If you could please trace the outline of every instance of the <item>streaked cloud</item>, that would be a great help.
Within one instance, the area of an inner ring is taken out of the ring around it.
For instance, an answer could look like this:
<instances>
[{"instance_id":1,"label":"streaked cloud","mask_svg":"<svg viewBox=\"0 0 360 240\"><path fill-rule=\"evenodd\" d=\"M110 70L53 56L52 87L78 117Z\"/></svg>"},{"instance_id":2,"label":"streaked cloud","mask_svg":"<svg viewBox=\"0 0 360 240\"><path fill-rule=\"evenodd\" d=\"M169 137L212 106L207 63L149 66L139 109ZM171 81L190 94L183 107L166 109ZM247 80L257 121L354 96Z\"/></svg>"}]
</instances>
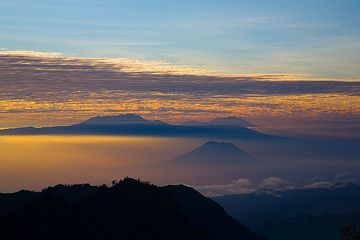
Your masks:
<instances>
[{"instance_id":1,"label":"streaked cloud","mask_svg":"<svg viewBox=\"0 0 360 240\"><path fill-rule=\"evenodd\" d=\"M206 119L217 116L236 115L251 118L303 118L314 119L347 117L358 118L360 114L360 81L346 81L331 79L312 80L307 75L276 74L220 75L215 69L181 65L177 66L165 62L124 59L96 58L82 58L53 53L22 51L0 51L0 127L13 127L31 125L38 126L75 123L93 115L108 115L129 112L136 112L150 118L160 118L170 121L179 121L187 119Z\"/></svg>"},{"instance_id":2,"label":"streaked cloud","mask_svg":"<svg viewBox=\"0 0 360 240\"><path fill-rule=\"evenodd\" d=\"M358 13L360 8L359 0L348 0L345 5L341 0L328 1L325 5L323 0L303 1L286 1L270 0L248 1L199 1L185 0L176 2L159 0L117 1L103 1L95 0L90 3L84 0L70 1L19 1L0 1L0 44L3 48L15 50L26 49L41 51L59 51L79 56L104 57L119 57L157 59L163 59L170 62L182 62L192 65L206 65L226 73L296 73L300 75L306 73L324 77L354 79L360 76L359 68L360 34Z\"/></svg>"}]
</instances>

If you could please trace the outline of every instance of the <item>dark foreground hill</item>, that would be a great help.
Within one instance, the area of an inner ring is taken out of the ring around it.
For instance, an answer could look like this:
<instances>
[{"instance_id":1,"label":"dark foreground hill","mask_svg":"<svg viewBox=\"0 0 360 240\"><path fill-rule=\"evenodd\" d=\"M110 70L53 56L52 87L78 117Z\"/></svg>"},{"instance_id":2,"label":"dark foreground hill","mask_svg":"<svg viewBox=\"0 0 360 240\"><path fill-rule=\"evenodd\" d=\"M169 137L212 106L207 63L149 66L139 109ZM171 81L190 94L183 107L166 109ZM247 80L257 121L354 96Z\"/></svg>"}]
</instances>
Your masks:
<instances>
[{"instance_id":1,"label":"dark foreground hill","mask_svg":"<svg viewBox=\"0 0 360 240\"><path fill-rule=\"evenodd\" d=\"M203 239L224 240L228 239L255 240L263 239L249 230L231 217L216 203L210 199L203 196L191 188L182 185L159 187L132 179L128 178L111 187L96 187L88 185L78 185L68 186L60 185L48 188L39 193L23 191L11 194L0 194L0 229L1 239L129 239L190 239L199 240Z\"/></svg>"}]
</instances>

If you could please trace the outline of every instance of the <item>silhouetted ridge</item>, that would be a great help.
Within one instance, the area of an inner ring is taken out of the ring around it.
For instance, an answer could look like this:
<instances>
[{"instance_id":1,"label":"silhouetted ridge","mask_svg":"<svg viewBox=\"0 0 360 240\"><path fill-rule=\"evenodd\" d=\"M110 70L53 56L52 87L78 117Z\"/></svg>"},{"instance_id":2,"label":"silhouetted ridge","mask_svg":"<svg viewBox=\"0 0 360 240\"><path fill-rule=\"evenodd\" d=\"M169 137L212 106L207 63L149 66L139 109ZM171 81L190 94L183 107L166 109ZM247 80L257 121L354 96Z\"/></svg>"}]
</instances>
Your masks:
<instances>
[{"instance_id":1,"label":"silhouetted ridge","mask_svg":"<svg viewBox=\"0 0 360 240\"><path fill-rule=\"evenodd\" d=\"M82 123L79 124L82 125L127 125L146 124L164 124L164 123L158 120L157 121L153 121L145 119L142 116L134 114L123 114L125 115L111 116L97 116L89 119Z\"/></svg>"},{"instance_id":2,"label":"silhouetted ridge","mask_svg":"<svg viewBox=\"0 0 360 240\"><path fill-rule=\"evenodd\" d=\"M203 137L226 138L239 138L262 139L280 139L280 137L266 135L251 129L238 125L218 124L214 124L194 126L187 126L170 124L157 120L150 120L146 119L141 116L133 114L122 114L124 115L112 116L99 116L91 118L83 122L69 126L60 126L36 128L31 127L0 130L0 135L36 135L63 134L84 135L88 134L95 135L130 135L153 136L169 136L192 137Z\"/></svg>"},{"instance_id":3,"label":"silhouetted ridge","mask_svg":"<svg viewBox=\"0 0 360 240\"><path fill-rule=\"evenodd\" d=\"M201 146L202 149L210 150L209 149L213 150L218 149L222 151L230 151L239 152L239 151L243 152L242 150L232 143L222 142L210 141Z\"/></svg>"},{"instance_id":4,"label":"silhouetted ridge","mask_svg":"<svg viewBox=\"0 0 360 240\"><path fill-rule=\"evenodd\" d=\"M182 185L159 187L154 185L129 178L126 178L110 187L103 186L97 187L86 185L58 185L33 194L23 205L16 204L10 212L0 212L0 228L2 239L104 239L173 239L208 240L245 239L252 240L263 239L250 231L232 218L216 203L197 192L193 189ZM23 192L12 194L20 197ZM4 197L0 194L0 203Z\"/></svg>"},{"instance_id":5,"label":"silhouetted ridge","mask_svg":"<svg viewBox=\"0 0 360 240\"><path fill-rule=\"evenodd\" d=\"M32 201L37 195L37 193L29 191L22 190L16 193L8 193L4 194L0 193L0 215L2 214L6 214L14 211L22 207Z\"/></svg>"},{"instance_id":6,"label":"silhouetted ridge","mask_svg":"<svg viewBox=\"0 0 360 240\"><path fill-rule=\"evenodd\" d=\"M43 190L42 192L44 196L52 197L61 199L65 200L69 202L79 202L83 200L89 196L97 190L97 187L94 187L89 184L64 185L60 184L53 187L49 187Z\"/></svg>"},{"instance_id":7,"label":"silhouetted ridge","mask_svg":"<svg viewBox=\"0 0 360 240\"><path fill-rule=\"evenodd\" d=\"M191 126L204 126L209 125L228 126L248 127L254 127L255 125L241 118L233 116L228 117L216 118L205 122L191 121L187 121L182 123L182 125Z\"/></svg>"}]
</instances>

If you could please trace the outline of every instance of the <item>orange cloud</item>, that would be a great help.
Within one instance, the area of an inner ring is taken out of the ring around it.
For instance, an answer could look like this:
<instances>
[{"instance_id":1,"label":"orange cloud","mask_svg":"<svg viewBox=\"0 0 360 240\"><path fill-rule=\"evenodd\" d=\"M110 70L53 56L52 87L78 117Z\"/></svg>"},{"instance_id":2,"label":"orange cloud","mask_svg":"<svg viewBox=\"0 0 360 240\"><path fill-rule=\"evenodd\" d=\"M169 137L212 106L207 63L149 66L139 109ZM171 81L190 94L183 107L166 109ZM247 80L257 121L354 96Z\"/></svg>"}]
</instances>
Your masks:
<instances>
[{"instance_id":1,"label":"orange cloud","mask_svg":"<svg viewBox=\"0 0 360 240\"><path fill-rule=\"evenodd\" d=\"M271 75L258 74L231 76L210 75L207 70L183 66L175 66L157 62L117 59L100 59L67 57L59 53L19 52L2 52L0 54L0 128L32 125L43 126L74 123L95 115L104 115L134 112L153 118L160 118L170 121L179 121L187 119L196 119L200 120L227 115L235 115L251 118L313 118L340 118L346 116L360 116L360 82L311 80L295 82L296 76L287 74ZM298 75L297 79L304 79L303 75Z\"/></svg>"}]
</instances>

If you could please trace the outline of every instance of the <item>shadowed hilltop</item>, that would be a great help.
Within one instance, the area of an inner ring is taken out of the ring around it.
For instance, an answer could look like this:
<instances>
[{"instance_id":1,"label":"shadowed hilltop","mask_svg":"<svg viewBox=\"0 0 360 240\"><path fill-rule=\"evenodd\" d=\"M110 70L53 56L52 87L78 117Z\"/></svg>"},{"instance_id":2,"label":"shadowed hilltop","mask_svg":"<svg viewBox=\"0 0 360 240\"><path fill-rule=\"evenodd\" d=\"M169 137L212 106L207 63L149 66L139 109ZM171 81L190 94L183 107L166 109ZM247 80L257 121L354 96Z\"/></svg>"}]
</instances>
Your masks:
<instances>
[{"instance_id":1,"label":"shadowed hilltop","mask_svg":"<svg viewBox=\"0 0 360 240\"><path fill-rule=\"evenodd\" d=\"M102 186L98 187L87 185L74 185L70 186L60 185L48 188L40 192L21 191L13 194L0 194L0 228L2 239L135 239L191 239L196 240L207 239L218 240L258 240L265 239L252 232L232 218L215 202L192 189L183 185L176 185L160 187L129 178L127 178L110 187Z\"/></svg>"},{"instance_id":2,"label":"shadowed hilltop","mask_svg":"<svg viewBox=\"0 0 360 240\"><path fill-rule=\"evenodd\" d=\"M126 135L149 136L168 136L191 137L231 138L262 139L280 139L280 137L265 134L261 133L239 124L232 124L235 122L242 122L242 119L232 117L230 121L222 119L215 119L211 121L211 124L187 126L166 123L159 120L148 120L138 115L132 114L123 114L125 115L111 116L99 116L91 118L83 122L74 125L37 128L31 127L9 129L1 130L0 135L41 135L50 134L89 135Z\"/></svg>"}]
</instances>

